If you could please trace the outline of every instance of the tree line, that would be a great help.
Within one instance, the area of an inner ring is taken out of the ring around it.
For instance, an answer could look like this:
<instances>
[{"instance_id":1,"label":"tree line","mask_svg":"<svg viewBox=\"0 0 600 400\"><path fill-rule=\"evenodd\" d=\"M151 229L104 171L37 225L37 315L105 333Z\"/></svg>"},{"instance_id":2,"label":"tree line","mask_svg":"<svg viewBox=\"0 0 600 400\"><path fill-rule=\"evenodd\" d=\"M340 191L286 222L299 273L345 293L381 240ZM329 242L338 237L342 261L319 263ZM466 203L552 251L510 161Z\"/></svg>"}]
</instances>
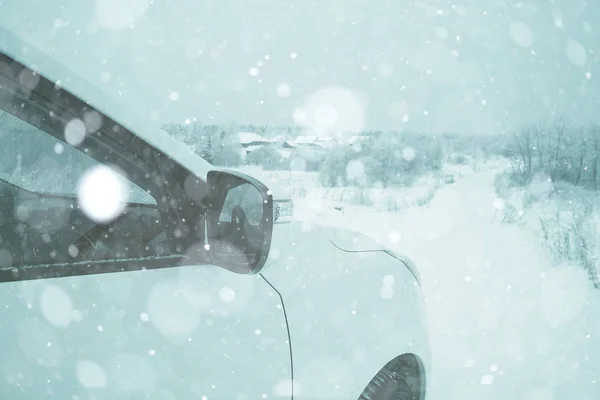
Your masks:
<instances>
[{"instance_id":1,"label":"tree line","mask_svg":"<svg viewBox=\"0 0 600 400\"><path fill-rule=\"evenodd\" d=\"M528 125L514 134L508 143L504 155L511 160L512 168L511 174L513 183L519 185L524 185L530 182L533 176L537 174L544 174L553 182L561 181L577 186L597 191L600 190L600 125L594 124L586 126L579 126L569 123L563 118L559 118L551 122L540 122Z\"/></svg>"}]
</instances>

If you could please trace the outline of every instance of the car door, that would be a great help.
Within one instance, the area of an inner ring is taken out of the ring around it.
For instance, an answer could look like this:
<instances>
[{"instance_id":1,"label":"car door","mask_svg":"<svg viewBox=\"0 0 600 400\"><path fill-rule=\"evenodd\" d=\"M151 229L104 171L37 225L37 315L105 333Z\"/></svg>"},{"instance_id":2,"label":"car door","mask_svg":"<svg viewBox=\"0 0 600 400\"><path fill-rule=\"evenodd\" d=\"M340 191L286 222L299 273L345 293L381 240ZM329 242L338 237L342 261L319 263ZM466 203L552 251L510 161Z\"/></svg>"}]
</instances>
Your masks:
<instances>
[{"instance_id":1,"label":"car door","mask_svg":"<svg viewBox=\"0 0 600 400\"><path fill-rule=\"evenodd\" d=\"M0 54L0 263L0 399L229 399L290 398L291 373L288 334L279 294L262 276L237 274L211 265L182 265L176 238L187 233L170 229L174 215L185 201L179 176L172 169L174 161L158 154L130 131L52 82L7 56ZM173 256L173 264L154 268L153 261ZM128 265L129 272L117 265Z\"/></svg>"}]
</instances>

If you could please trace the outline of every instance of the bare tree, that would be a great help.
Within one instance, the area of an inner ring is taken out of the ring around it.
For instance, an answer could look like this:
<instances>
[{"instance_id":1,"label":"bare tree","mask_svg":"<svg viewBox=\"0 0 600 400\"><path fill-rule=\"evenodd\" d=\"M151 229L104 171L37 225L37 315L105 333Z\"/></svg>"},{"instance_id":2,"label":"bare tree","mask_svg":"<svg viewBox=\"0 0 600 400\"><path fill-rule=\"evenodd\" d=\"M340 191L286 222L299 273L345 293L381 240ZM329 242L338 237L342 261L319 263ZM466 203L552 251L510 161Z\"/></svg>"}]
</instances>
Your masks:
<instances>
[{"instance_id":1,"label":"bare tree","mask_svg":"<svg viewBox=\"0 0 600 400\"><path fill-rule=\"evenodd\" d=\"M558 165L560 159L562 142L567 128L565 118L561 117L556 119L554 123L555 139L554 150L550 160L550 173L552 180L555 180L558 174L559 174Z\"/></svg>"},{"instance_id":2,"label":"bare tree","mask_svg":"<svg viewBox=\"0 0 600 400\"><path fill-rule=\"evenodd\" d=\"M544 163L545 159L544 154L546 150L547 133L545 125L543 122L538 122L534 127L535 146L535 150L537 150L537 159L538 157L537 164L539 169L544 170L546 167Z\"/></svg>"},{"instance_id":3,"label":"bare tree","mask_svg":"<svg viewBox=\"0 0 600 400\"><path fill-rule=\"evenodd\" d=\"M585 131L583 127L578 130L579 134L576 147L577 155L577 164L575 172L575 177L573 183L576 187L580 183L584 166L584 162L586 155L587 150L586 147L586 142Z\"/></svg>"},{"instance_id":4,"label":"bare tree","mask_svg":"<svg viewBox=\"0 0 600 400\"><path fill-rule=\"evenodd\" d=\"M593 152L593 159L591 167L591 172L592 186L594 190L598 190L598 171L600 160L600 126L594 123L588 130L589 134L588 136L590 140L589 146Z\"/></svg>"},{"instance_id":5,"label":"bare tree","mask_svg":"<svg viewBox=\"0 0 600 400\"><path fill-rule=\"evenodd\" d=\"M532 172L533 148L533 129L531 126L527 126L515 135L516 145L517 157L524 173L528 176L531 176Z\"/></svg>"}]
</instances>

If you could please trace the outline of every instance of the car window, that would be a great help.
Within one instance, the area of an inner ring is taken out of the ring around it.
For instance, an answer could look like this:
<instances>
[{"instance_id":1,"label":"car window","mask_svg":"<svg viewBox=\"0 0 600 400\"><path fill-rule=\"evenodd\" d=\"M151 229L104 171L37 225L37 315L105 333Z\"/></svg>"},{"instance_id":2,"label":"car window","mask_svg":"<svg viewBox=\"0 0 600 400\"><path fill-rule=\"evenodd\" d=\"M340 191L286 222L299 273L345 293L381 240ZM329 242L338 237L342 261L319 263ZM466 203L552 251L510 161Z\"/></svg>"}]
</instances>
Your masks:
<instances>
[{"instance_id":1,"label":"car window","mask_svg":"<svg viewBox=\"0 0 600 400\"><path fill-rule=\"evenodd\" d=\"M87 155L82 150L63 142L20 119L12 115L0 110L0 140L2 144L0 148L0 178L28 191L68 196L76 196L86 171L90 171L102 164ZM153 197L138 186L128 180L124 180L126 187L126 201L148 204L157 204ZM76 135L80 128L77 121L67 126L65 132L66 140L71 135Z\"/></svg>"},{"instance_id":2,"label":"car window","mask_svg":"<svg viewBox=\"0 0 600 400\"><path fill-rule=\"evenodd\" d=\"M19 95L14 95L13 100L0 105L8 108L0 111L0 246L0 271L4 273L12 268L20 274L37 273L33 266L52 265L72 266L79 265L83 268L92 260L98 262L96 268L108 272L110 267L102 263L112 260L172 255L156 200L150 194L127 178L127 172L112 164L107 156L101 156L98 149L105 144L97 139L86 141L88 125L75 117L64 124L64 137L53 131L46 132L40 127L53 126L43 121L45 108L29 100L23 100L22 107L14 108ZM56 274L54 267L49 274ZM127 165L119 160L120 166ZM96 118L102 118L96 111Z\"/></svg>"}]
</instances>

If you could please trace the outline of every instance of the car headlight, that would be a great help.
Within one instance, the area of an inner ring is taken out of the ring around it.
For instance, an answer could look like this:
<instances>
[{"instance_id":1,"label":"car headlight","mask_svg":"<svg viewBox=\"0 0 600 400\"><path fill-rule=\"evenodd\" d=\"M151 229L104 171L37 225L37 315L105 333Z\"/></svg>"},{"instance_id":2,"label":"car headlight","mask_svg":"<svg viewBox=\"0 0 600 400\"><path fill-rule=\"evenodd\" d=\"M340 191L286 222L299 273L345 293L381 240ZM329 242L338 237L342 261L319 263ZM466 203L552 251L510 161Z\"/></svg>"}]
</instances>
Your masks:
<instances>
[{"instance_id":1,"label":"car headlight","mask_svg":"<svg viewBox=\"0 0 600 400\"><path fill-rule=\"evenodd\" d=\"M292 200L274 200L274 223L286 223L291 221L293 217L293 213L294 209Z\"/></svg>"}]
</instances>

